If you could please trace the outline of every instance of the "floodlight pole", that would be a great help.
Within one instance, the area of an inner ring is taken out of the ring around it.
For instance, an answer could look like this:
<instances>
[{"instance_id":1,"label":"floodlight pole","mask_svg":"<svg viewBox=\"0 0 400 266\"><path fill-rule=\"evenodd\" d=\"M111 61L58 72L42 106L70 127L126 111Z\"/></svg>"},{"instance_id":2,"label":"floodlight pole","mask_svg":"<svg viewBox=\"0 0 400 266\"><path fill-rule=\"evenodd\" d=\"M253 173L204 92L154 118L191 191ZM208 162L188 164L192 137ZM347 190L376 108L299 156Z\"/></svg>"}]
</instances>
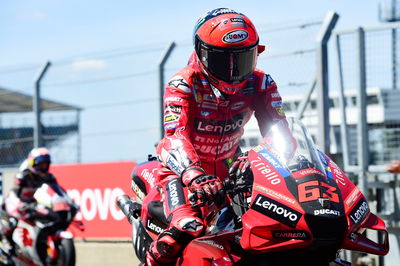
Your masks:
<instances>
[{"instance_id":1,"label":"floodlight pole","mask_svg":"<svg viewBox=\"0 0 400 266\"><path fill-rule=\"evenodd\" d=\"M43 144L42 130L41 115L41 104L40 89L41 81L51 64L48 60L42 69L39 73L39 74L35 81L35 88L33 100L33 106L34 118L35 122L33 130L34 132L34 140L33 147L41 147Z\"/></svg>"},{"instance_id":2,"label":"floodlight pole","mask_svg":"<svg viewBox=\"0 0 400 266\"><path fill-rule=\"evenodd\" d=\"M163 119L164 113L163 109L164 109L163 103L164 87L165 86L164 81L164 67L171 53L175 47L176 45L174 41L172 41L162 55L159 64L159 81L160 101L160 139L162 139L164 135L164 127L163 123L164 123Z\"/></svg>"}]
</instances>

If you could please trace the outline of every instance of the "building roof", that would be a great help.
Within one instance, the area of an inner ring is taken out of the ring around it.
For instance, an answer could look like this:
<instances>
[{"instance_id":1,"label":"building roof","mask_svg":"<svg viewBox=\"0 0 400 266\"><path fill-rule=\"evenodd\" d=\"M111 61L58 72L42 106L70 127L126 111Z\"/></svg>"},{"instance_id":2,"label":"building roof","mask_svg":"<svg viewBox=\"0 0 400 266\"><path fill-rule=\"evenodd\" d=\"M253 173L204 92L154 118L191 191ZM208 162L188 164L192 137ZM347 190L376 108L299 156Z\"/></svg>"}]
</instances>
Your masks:
<instances>
[{"instance_id":1,"label":"building roof","mask_svg":"<svg viewBox=\"0 0 400 266\"><path fill-rule=\"evenodd\" d=\"M11 112L31 112L33 109L32 105L33 97L29 95L19 92L8 90L9 89L0 88L0 113ZM80 110L81 108L74 106L65 104L58 102L53 101L44 99L42 99L41 104L42 111L47 110Z\"/></svg>"}]
</instances>

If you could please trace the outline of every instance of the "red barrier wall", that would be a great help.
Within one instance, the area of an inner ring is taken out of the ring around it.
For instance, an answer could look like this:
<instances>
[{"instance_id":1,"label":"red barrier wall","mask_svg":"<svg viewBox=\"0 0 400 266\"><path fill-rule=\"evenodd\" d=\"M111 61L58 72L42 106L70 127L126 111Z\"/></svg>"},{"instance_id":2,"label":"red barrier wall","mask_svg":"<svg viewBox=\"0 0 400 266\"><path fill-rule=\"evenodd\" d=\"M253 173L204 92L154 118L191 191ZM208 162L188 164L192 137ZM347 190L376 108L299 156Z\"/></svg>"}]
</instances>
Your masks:
<instances>
[{"instance_id":1,"label":"red barrier wall","mask_svg":"<svg viewBox=\"0 0 400 266\"><path fill-rule=\"evenodd\" d=\"M132 195L130 187L131 181L131 173L135 163L130 161L116 162L60 165L52 165L50 170L56 177L58 181L67 191L74 201L80 205L80 211L77 215L82 219L85 225L85 231L81 232L71 227L76 237L80 238L95 239L121 239L130 238L131 234L131 227L124 215L119 209L115 203L116 197L122 194Z\"/></svg>"}]
</instances>

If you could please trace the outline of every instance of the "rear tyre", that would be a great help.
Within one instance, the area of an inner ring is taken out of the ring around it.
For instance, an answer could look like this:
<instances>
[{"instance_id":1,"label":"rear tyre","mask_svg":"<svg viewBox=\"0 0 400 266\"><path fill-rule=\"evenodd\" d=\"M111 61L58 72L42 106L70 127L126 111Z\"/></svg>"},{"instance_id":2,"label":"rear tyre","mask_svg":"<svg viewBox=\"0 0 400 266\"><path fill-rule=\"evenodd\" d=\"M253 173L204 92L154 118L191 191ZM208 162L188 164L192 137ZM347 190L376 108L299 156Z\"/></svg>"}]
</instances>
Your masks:
<instances>
[{"instance_id":1,"label":"rear tyre","mask_svg":"<svg viewBox=\"0 0 400 266\"><path fill-rule=\"evenodd\" d=\"M75 266L76 260L76 255L75 250L74 243L72 239L62 239L59 248L59 254L57 266Z\"/></svg>"}]
</instances>

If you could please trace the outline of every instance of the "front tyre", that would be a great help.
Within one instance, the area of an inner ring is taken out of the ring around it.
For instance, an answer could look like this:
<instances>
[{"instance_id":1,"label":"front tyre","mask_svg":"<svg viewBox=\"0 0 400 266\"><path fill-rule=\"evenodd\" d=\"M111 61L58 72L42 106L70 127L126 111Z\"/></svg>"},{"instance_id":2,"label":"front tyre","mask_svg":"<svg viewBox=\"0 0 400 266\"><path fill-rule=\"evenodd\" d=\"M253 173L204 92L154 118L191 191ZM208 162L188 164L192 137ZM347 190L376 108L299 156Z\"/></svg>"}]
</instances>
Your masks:
<instances>
[{"instance_id":1,"label":"front tyre","mask_svg":"<svg viewBox=\"0 0 400 266\"><path fill-rule=\"evenodd\" d=\"M60 243L59 250L59 255L57 261L57 265L60 266L75 266L76 259L76 255L75 250L73 239L62 239Z\"/></svg>"}]
</instances>

